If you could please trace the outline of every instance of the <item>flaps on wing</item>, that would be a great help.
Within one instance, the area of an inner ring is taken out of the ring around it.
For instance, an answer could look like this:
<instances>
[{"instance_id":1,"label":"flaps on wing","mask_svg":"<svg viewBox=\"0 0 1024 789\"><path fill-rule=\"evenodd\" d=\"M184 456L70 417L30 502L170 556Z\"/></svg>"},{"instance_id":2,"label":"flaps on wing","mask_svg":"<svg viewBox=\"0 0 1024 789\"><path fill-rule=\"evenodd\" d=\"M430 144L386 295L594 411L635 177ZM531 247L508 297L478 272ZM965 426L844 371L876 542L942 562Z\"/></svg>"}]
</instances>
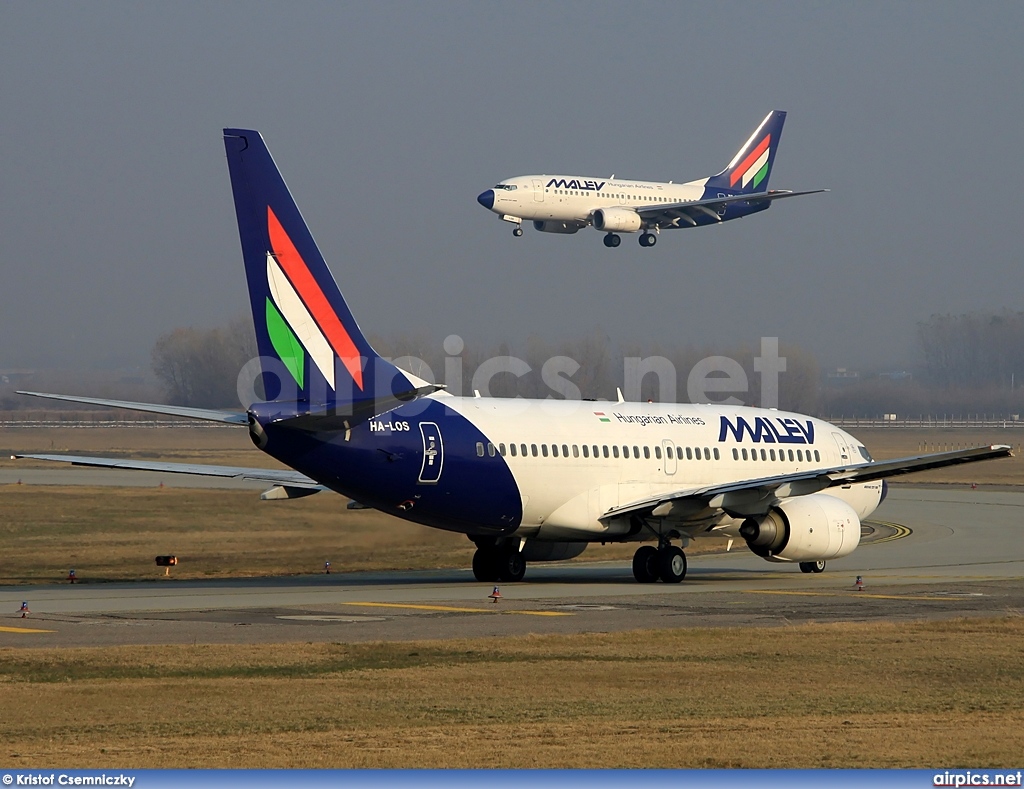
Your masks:
<instances>
[{"instance_id":1,"label":"flaps on wing","mask_svg":"<svg viewBox=\"0 0 1024 789\"><path fill-rule=\"evenodd\" d=\"M207 409L106 399L24 391L17 391L18 394L48 399L116 408L200 420L243 425L247 424L247 417L246 413L225 410Z\"/></svg>"},{"instance_id":2,"label":"flaps on wing","mask_svg":"<svg viewBox=\"0 0 1024 789\"><path fill-rule=\"evenodd\" d=\"M308 489L314 492L327 489L311 478L297 471L289 469L269 469L161 462L157 461L142 461L120 458L110 458L55 454L14 454L11 459L21 458L57 462L67 462L75 465L206 476L240 479L289 487Z\"/></svg>"},{"instance_id":3,"label":"flaps on wing","mask_svg":"<svg viewBox=\"0 0 1024 789\"><path fill-rule=\"evenodd\" d=\"M821 492L831 487L872 481L905 474L962 464L1012 456L1009 445L992 446L925 455L746 480L715 486L669 492L610 509L599 519L605 523L620 517L636 515L642 517L665 518L680 520L701 520L716 512L724 512L735 517L746 517L767 513L779 500Z\"/></svg>"}]
</instances>

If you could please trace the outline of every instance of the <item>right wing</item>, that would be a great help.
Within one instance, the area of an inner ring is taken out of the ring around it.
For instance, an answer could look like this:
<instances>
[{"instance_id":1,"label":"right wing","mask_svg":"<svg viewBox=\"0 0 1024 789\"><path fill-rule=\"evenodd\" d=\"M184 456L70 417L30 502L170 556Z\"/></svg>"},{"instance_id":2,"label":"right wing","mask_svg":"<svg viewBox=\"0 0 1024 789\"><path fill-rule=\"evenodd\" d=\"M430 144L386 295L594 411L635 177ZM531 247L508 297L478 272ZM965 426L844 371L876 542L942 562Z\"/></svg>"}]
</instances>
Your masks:
<instances>
[{"instance_id":1,"label":"right wing","mask_svg":"<svg viewBox=\"0 0 1024 789\"><path fill-rule=\"evenodd\" d=\"M765 514L782 499L816 493L828 488L878 480L900 475L967 463L1012 456L1009 445L988 446L838 467L817 469L663 493L610 509L599 518L604 522L623 516L657 517L701 521L723 511L733 517L746 517Z\"/></svg>"}]
</instances>

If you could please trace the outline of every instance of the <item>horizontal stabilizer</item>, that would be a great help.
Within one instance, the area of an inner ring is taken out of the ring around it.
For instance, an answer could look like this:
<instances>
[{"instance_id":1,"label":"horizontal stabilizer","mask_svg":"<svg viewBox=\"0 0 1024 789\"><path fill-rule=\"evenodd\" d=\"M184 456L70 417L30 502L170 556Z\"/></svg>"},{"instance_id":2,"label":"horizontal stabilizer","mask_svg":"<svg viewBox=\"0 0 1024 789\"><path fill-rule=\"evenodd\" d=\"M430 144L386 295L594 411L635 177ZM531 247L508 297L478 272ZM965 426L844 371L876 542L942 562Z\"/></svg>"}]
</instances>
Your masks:
<instances>
[{"instance_id":1,"label":"horizontal stabilizer","mask_svg":"<svg viewBox=\"0 0 1024 789\"><path fill-rule=\"evenodd\" d=\"M161 404L154 404L86 397L24 391L18 391L19 394L48 399L94 405L173 416L191 419L241 425L247 424L248 420L246 413L223 410L194 408Z\"/></svg>"},{"instance_id":2,"label":"horizontal stabilizer","mask_svg":"<svg viewBox=\"0 0 1024 789\"><path fill-rule=\"evenodd\" d=\"M58 462L67 462L75 465L207 476L248 480L290 487L310 489L314 491L327 489L314 480L297 471L288 469L269 469L160 462L156 461L139 461L121 458L110 458L54 454L14 454L11 459L29 459Z\"/></svg>"}]
</instances>

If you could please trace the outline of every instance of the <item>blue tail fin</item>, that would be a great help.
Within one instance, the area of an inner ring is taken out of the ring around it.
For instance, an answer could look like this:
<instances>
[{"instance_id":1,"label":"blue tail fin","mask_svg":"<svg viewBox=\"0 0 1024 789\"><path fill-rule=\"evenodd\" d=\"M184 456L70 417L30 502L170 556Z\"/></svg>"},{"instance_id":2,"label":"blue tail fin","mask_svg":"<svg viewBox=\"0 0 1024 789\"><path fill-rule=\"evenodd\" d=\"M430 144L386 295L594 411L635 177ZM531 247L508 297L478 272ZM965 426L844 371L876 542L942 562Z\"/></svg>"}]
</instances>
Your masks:
<instances>
[{"instance_id":1,"label":"blue tail fin","mask_svg":"<svg viewBox=\"0 0 1024 789\"><path fill-rule=\"evenodd\" d=\"M727 189L737 194L767 191L769 177L779 143L786 116L785 111L772 111L761 123L725 169L720 173L708 179L705 188Z\"/></svg>"},{"instance_id":2,"label":"blue tail fin","mask_svg":"<svg viewBox=\"0 0 1024 789\"><path fill-rule=\"evenodd\" d=\"M304 221L260 134L253 130L224 129L224 139L267 401L292 401L306 405L296 411L316 411L320 405L330 410L360 402L367 409L375 402L385 403L415 395L416 383L374 351L360 329Z\"/></svg>"}]
</instances>

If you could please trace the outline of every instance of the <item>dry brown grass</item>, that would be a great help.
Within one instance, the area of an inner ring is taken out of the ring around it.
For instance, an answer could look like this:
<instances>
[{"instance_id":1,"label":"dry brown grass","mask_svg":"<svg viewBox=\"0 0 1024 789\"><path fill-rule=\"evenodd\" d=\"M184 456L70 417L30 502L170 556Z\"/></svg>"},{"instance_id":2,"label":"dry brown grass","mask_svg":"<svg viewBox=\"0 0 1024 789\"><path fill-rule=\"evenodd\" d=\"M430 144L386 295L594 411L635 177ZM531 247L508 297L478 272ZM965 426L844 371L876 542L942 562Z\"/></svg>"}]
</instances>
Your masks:
<instances>
[{"instance_id":1,"label":"dry brown grass","mask_svg":"<svg viewBox=\"0 0 1024 789\"><path fill-rule=\"evenodd\" d=\"M0 651L0 707L3 711L4 761L11 767L45 764L54 767L919 767L942 764L1011 767L1019 762L1024 699L1024 620L1008 618L937 623L820 625L755 630L707 629L407 643L172 647Z\"/></svg>"}]
</instances>

